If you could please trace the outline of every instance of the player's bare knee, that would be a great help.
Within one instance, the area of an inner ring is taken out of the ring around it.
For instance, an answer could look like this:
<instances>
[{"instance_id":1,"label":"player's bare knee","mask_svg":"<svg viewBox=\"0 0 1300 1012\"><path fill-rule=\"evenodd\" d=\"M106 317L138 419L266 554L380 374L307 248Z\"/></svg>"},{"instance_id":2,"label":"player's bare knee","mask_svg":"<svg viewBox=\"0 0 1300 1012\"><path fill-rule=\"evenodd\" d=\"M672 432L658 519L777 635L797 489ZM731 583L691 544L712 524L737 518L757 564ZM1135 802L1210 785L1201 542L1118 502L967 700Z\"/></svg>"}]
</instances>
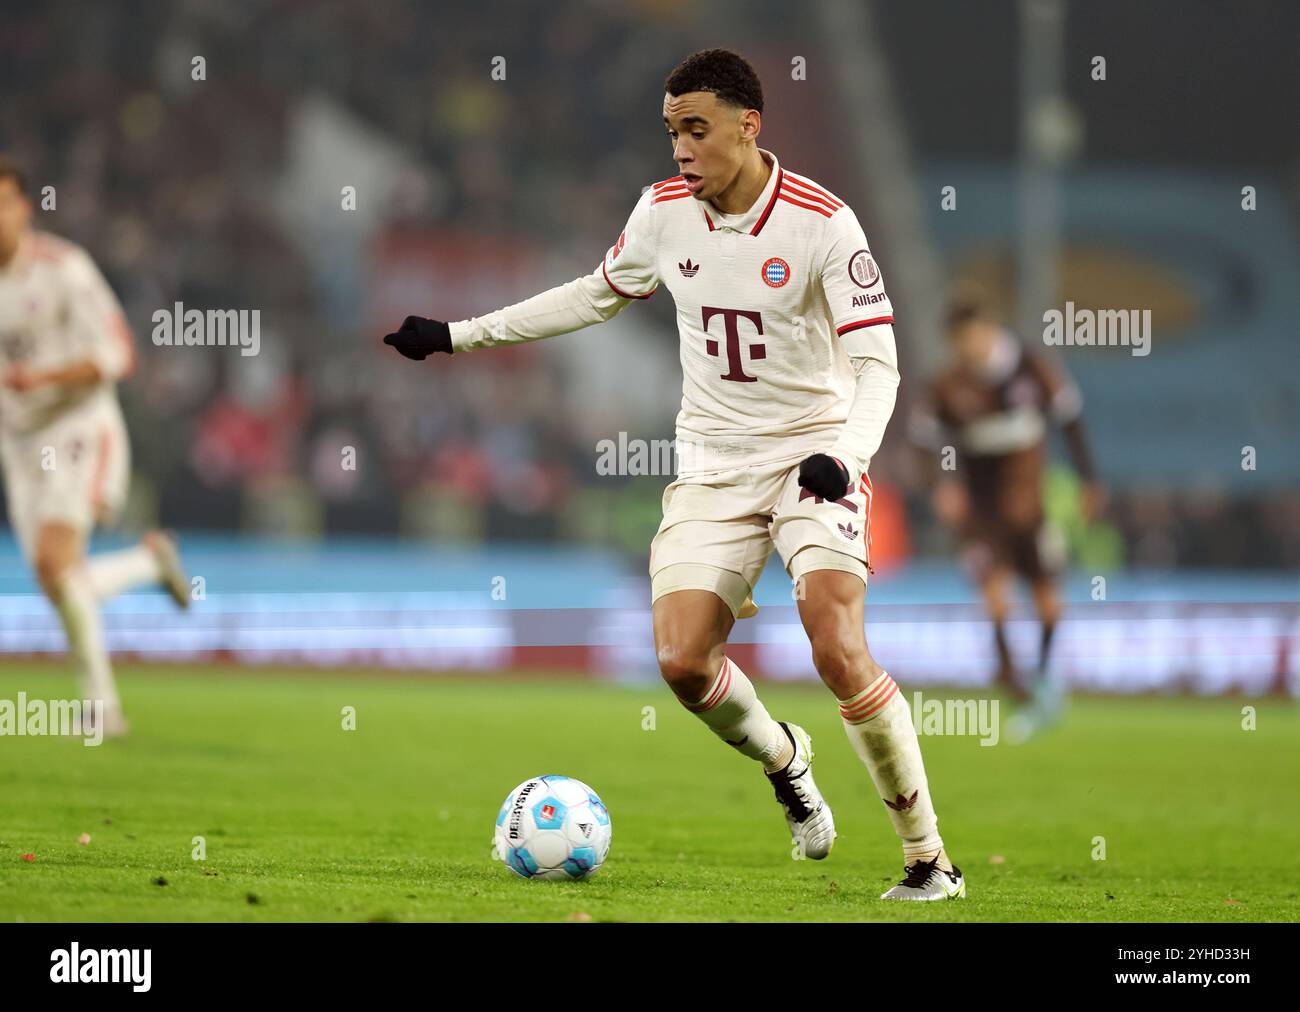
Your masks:
<instances>
[{"instance_id":1,"label":"player's bare knee","mask_svg":"<svg viewBox=\"0 0 1300 1012\"><path fill-rule=\"evenodd\" d=\"M57 602L61 592L62 581L69 568L68 561L61 553L53 551L41 551L36 554L34 561L34 568L37 581L48 599Z\"/></svg>"},{"instance_id":2,"label":"player's bare knee","mask_svg":"<svg viewBox=\"0 0 1300 1012\"><path fill-rule=\"evenodd\" d=\"M689 702L693 702L703 698L722 664L721 650L712 650L666 642L657 649L657 658L661 674L664 680L678 697Z\"/></svg>"},{"instance_id":3,"label":"player's bare knee","mask_svg":"<svg viewBox=\"0 0 1300 1012\"><path fill-rule=\"evenodd\" d=\"M878 677L881 670L870 654L863 638L844 635L829 635L815 638L812 643L813 664L823 682L841 698L846 698Z\"/></svg>"}]
</instances>

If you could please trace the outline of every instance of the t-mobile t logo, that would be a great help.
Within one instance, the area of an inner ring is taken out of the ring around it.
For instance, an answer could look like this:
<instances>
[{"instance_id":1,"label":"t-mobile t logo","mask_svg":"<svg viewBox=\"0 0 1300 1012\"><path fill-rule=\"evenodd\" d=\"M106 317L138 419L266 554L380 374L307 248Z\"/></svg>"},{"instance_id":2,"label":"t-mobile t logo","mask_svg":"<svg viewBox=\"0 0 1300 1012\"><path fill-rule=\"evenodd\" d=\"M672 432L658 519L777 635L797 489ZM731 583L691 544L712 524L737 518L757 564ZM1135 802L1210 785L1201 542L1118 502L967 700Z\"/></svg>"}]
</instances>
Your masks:
<instances>
[{"instance_id":1,"label":"t-mobile t logo","mask_svg":"<svg viewBox=\"0 0 1300 1012\"><path fill-rule=\"evenodd\" d=\"M757 382L757 377L747 375L743 369L738 319L742 317L752 323L758 336L764 334L760 312L704 306L702 310L703 329L708 332L710 319L720 314L724 317L728 371L720 377L725 380L741 382ZM748 348L750 361L763 360L766 356L766 345L761 343L749 343ZM710 337L706 342L706 352L712 356L719 356L719 341Z\"/></svg>"}]
</instances>

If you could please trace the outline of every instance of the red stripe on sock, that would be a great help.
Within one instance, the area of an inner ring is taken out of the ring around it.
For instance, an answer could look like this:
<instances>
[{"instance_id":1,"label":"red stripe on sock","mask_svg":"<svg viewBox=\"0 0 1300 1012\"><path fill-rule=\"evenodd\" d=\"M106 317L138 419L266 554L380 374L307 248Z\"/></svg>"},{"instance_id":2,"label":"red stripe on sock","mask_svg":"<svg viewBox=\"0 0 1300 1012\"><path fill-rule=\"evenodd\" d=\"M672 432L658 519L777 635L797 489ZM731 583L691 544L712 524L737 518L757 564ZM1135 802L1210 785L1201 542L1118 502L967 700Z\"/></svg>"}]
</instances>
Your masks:
<instances>
[{"instance_id":1,"label":"red stripe on sock","mask_svg":"<svg viewBox=\"0 0 1300 1012\"><path fill-rule=\"evenodd\" d=\"M695 704L687 705L687 709L696 713L705 712L716 706L729 693L731 682L731 669L729 659L724 658L724 665L712 689L704 699Z\"/></svg>"},{"instance_id":2,"label":"red stripe on sock","mask_svg":"<svg viewBox=\"0 0 1300 1012\"><path fill-rule=\"evenodd\" d=\"M865 697L847 705L841 703L840 710L842 717L853 722L857 722L876 712L888 702L897 691L897 684L887 675L884 683Z\"/></svg>"},{"instance_id":3,"label":"red stripe on sock","mask_svg":"<svg viewBox=\"0 0 1300 1012\"><path fill-rule=\"evenodd\" d=\"M840 709L840 714L850 723L865 723L885 708L898 692L898 683L893 683L889 688L889 694L882 699L864 713L851 716Z\"/></svg>"},{"instance_id":4,"label":"red stripe on sock","mask_svg":"<svg viewBox=\"0 0 1300 1012\"><path fill-rule=\"evenodd\" d=\"M840 708L852 712L871 704L882 696L893 682L891 676L885 675L875 683L856 698L842 703Z\"/></svg>"}]
</instances>

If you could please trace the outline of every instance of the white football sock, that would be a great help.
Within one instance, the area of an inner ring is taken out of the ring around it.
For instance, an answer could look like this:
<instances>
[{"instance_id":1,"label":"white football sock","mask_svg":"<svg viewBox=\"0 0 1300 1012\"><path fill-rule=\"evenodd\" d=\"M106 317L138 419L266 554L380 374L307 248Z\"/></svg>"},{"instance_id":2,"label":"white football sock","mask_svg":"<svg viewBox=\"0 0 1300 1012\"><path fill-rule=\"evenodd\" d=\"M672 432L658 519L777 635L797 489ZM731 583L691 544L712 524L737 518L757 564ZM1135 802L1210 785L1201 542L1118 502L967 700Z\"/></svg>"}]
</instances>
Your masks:
<instances>
[{"instance_id":1,"label":"white football sock","mask_svg":"<svg viewBox=\"0 0 1300 1012\"><path fill-rule=\"evenodd\" d=\"M902 842L906 865L919 857L930 857L943 848L911 712L897 686L887 673L883 673L867 687L839 704L842 721L852 746L867 768L880 796L887 806L897 834Z\"/></svg>"},{"instance_id":2,"label":"white football sock","mask_svg":"<svg viewBox=\"0 0 1300 1012\"><path fill-rule=\"evenodd\" d=\"M104 646L98 601L90 579L84 567L78 566L66 573L60 584L57 608L67 635L70 649L78 664L81 696L88 701L102 700L106 712L120 711L120 702L114 682L110 661Z\"/></svg>"},{"instance_id":3,"label":"white football sock","mask_svg":"<svg viewBox=\"0 0 1300 1012\"><path fill-rule=\"evenodd\" d=\"M102 602L124 591L138 586L155 583L161 578L161 571L154 553L142 544L133 548L98 554L90 557L84 564L95 596Z\"/></svg>"},{"instance_id":4,"label":"white football sock","mask_svg":"<svg viewBox=\"0 0 1300 1012\"><path fill-rule=\"evenodd\" d=\"M771 717L757 696L753 684L736 664L725 657L721 669L703 698L698 703L684 705L714 731L720 738L746 756L760 761L768 772L784 768L794 755L794 748L784 729Z\"/></svg>"}]
</instances>

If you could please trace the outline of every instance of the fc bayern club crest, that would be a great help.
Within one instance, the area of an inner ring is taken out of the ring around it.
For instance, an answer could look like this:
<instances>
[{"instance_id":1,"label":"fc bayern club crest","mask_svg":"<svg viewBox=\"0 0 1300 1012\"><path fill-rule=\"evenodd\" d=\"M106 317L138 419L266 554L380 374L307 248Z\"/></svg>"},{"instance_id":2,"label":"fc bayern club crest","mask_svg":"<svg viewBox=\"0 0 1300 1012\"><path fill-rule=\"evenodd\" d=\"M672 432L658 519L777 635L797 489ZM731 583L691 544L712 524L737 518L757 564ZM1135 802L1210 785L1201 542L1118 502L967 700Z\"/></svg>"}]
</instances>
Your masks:
<instances>
[{"instance_id":1,"label":"fc bayern club crest","mask_svg":"<svg viewBox=\"0 0 1300 1012\"><path fill-rule=\"evenodd\" d=\"M848 270L851 280L859 287L866 289L873 287L880 279L880 272L868 250L864 249L856 252L849 261Z\"/></svg>"},{"instance_id":2,"label":"fc bayern club crest","mask_svg":"<svg viewBox=\"0 0 1300 1012\"><path fill-rule=\"evenodd\" d=\"M776 288L784 286L790 278L790 268L788 263L779 257L771 257L762 265L761 274L764 283L771 287Z\"/></svg>"}]
</instances>

